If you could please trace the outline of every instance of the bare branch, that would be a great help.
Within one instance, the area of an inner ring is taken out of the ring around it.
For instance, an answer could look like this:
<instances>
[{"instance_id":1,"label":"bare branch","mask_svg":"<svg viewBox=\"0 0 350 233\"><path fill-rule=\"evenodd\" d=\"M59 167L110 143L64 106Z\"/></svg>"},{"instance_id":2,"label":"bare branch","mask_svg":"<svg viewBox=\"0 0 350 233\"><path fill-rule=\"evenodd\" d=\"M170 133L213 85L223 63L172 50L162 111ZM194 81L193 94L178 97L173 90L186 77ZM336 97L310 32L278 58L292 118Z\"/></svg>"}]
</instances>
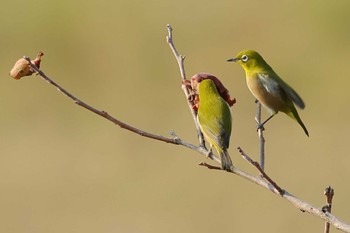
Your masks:
<instances>
[{"instance_id":1,"label":"bare branch","mask_svg":"<svg viewBox=\"0 0 350 233\"><path fill-rule=\"evenodd\" d=\"M203 162L199 164L199 166L203 166L209 168L207 169L218 170L222 170L222 168L220 167L211 165L204 162Z\"/></svg>"},{"instance_id":2,"label":"bare branch","mask_svg":"<svg viewBox=\"0 0 350 233\"><path fill-rule=\"evenodd\" d=\"M272 180L264 171L261 167L258 162L255 161L250 157L239 147L237 148L239 152L245 160L246 160L252 165L258 169L261 174L262 178L266 179L278 192L282 197L284 194L284 190L277 185L277 183Z\"/></svg>"},{"instance_id":3,"label":"bare branch","mask_svg":"<svg viewBox=\"0 0 350 233\"><path fill-rule=\"evenodd\" d=\"M259 127L258 130L259 143L260 151L260 166L263 171L265 168L265 141L263 133L264 129L263 127ZM255 119L257 123L258 126L262 125L261 124L261 107L262 107L260 102L256 100L257 107L257 111Z\"/></svg>"},{"instance_id":4,"label":"bare branch","mask_svg":"<svg viewBox=\"0 0 350 233\"><path fill-rule=\"evenodd\" d=\"M281 193L275 186L271 184L271 181L266 181L262 178L249 175L247 176L239 170L235 170L234 173L258 185L263 187L268 190L280 196L292 204L303 212L309 213L322 219L329 223L339 230L350 233L350 225L339 219L328 211L324 211L324 208L318 208L296 197L285 190L283 190L283 196ZM253 165L258 168L259 164L253 160L242 151L242 156L249 162ZM263 170L257 169L261 172ZM267 174L264 178L268 177Z\"/></svg>"},{"instance_id":5,"label":"bare branch","mask_svg":"<svg viewBox=\"0 0 350 233\"><path fill-rule=\"evenodd\" d=\"M59 85L46 75L43 71L39 70L33 62L27 56L23 58L28 61L31 67L39 76L50 84L57 88L57 90L64 94L66 96L73 100L76 104L102 117L110 121L124 129L125 129L140 135L141 136L146 137L157 140L172 144L185 146L186 147L199 152L199 153L203 153L200 148L191 144L187 143L176 137L174 138L170 138L150 133L139 129L129 125L117 119L110 115L105 111L97 109L87 104L76 97Z\"/></svg>"},{"instance_id":6,"label":"bare branch","mask_svg":"<svg viewBox=\"0 0 350 233\"><path fill-rule=\"evenodd\" d=\"M333 198L334 194L334 189L330 186L329 186L325 189L324 194L326 197L327 204L321 209L324 210L322 211L331 213L332 203ZM330 224L329 222L325 222L325 224L324 233L329 233L330 229Z\"/></svg>"},{"instance_id":7,"label":"bare branch","mask_svg":"<svg viewBox=\"0 0 350 233\"><path fill-rule=\"evenodd\" d=\"M201 131L199 125L197 121L197 115L190 100L190 93L186 84L185 86L186 77L184 65L184 62L185 56L180 55L177 50L174 44L172 33L173 30L170 24L167 24L168 35L166 37L167 42L171 49L177 61L182 79L182 88L187 100L188 106L190 109L196 128L199 141L199 145L202 147L205 147L205 144L202 132Z\"/></svg>"}]
</instances>

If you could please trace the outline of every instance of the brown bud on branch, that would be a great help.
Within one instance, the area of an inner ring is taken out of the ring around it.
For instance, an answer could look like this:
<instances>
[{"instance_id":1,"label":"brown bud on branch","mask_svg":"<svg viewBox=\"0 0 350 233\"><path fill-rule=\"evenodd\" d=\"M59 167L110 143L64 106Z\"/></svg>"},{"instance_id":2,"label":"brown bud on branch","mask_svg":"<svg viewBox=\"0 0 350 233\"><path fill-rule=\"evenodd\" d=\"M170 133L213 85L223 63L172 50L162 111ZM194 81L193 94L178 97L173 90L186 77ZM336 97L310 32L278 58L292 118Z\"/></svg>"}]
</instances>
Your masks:
<instances>
[{"instance_id":1,"label":"brown bud on branch","mask_svg":"<svg viewBox=\"0 0 350 233\"><path fill-rule=\"evenodd\" d=\"M17 80L18 80L25 76L31 76L34 72L29 63L25 58L20 58L15 64L11 70L9 74L11 77ZM43 52L39 52L39 53L37 56L32 62L33 63L39 68L40 68L41 58L44 55Z\"/></svg>"}]
</instances>

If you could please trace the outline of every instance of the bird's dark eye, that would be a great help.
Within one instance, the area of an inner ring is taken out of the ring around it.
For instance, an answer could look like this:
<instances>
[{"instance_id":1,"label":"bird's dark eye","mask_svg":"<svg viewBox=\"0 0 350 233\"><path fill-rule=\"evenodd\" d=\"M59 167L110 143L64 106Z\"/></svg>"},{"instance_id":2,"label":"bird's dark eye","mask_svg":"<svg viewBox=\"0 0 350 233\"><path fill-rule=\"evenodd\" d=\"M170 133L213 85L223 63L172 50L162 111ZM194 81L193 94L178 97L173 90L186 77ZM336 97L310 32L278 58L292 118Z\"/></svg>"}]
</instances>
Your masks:
<instances>
[{"instance_id":1,"label":"bird's dark eye","mask_svg":"<svg viewBox=\"0 0 350 233\"><path fill-rule=\"evenodd\" d=\"M242 55L241 59L243 62L247 62L249 59L247 55Z\"/></svg>"}]
</instances>

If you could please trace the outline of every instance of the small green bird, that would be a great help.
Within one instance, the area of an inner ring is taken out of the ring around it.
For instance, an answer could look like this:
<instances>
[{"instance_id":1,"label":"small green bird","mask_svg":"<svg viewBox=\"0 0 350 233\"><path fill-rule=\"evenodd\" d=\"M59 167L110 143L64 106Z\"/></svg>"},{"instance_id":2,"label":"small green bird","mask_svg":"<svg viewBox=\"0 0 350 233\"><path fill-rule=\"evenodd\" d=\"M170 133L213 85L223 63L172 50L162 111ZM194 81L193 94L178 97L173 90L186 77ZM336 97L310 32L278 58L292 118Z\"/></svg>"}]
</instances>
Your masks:
<instances>
[{"instance_id":1,"label":"small green bird","mask_svg":"<svg viewBox=\"0 0 350 233\"><path fill-rule=\"evenodd\" d=\"M211 150L213 146L220 156L221 160L221 166L223 170L230 171L232 166L232 162L227 150L229 146L232 124L232 118L229 106L223 98L219 94L213 81L209 79L207 79L200 82L198 87L199 97L199 107L197 115L197 119L201 130L206 140L210 145Z\"/></svg>"},{"instance_id":2,"label":"small green bird","mask_svg":"<svg viewBox=\"0 0 350 233\"><path fill-rule=\"evenodd\" d=\"M269 120L280 111L283 112L290 117L298 122L303 129L306 135L309 136L308 131L298 114L293 102L302 109L305 109L305 104L299 95L287 84L279 77L258 52L251 50L245 50L238 53L237 57L226 60L229 62L235 61L244 68L246 75L246 80L248 87L257 100L265 107L266 107L272 115L262 123L261 127Z\"/></svg>"}]
</instances>

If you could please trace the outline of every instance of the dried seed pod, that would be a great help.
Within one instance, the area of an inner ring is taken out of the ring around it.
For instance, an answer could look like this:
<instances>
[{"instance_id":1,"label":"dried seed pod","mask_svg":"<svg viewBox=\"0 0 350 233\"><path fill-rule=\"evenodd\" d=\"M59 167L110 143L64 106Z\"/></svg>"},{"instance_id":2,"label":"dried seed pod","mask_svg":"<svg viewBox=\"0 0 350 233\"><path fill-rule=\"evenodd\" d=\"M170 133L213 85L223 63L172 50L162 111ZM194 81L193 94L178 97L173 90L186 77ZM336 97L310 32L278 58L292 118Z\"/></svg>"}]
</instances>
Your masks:
<instances>
[{"instance_id":1,"label":"dried seed pod","mask_svg":"<svg viewBox=\"0 0 350 233\"><path fill-rule=\"evenodd\" d=\"M11 77L17 80L25 76L29 76L33 74L34 72L29 63L25 58L20 58L15 64L11 70L9 74ZM38 68L40 68L41 58L44 55L41 51L34 60L30 61L35 64Z\"/></svg>"},{"instance_id":2,"label":"dried seed pod","mask_svg":"<svg viewBox=\"0 0 350 233\"><path fill-rule=\"evenodd\" d=\"M233 106L236 101L235 99L231 99L230 95L228 90L217 77L211 74L205 73L198 73L191 77L191 85L192 89L196 94L196 96L194 102L194 108L197 109L198 109L198 104L200 100L199 99L197 91L199 83L203 80L207 79L211 79L214 83L221 97L228 103L230 107Z\"/></svg>"},{"instance_id":3,"label":"dried seed pod","mask_svg":"<svg viewBox=\"0 0 350 233\"><path fill-rule=\"evenodd\" d=\"M21 58L16 62L14 66L11 70L9 75L13 78L17 80L19 80L21 77L30 75L34 72L32 72L28 61L23 58Z\"/></svg>"}]
</instances>

